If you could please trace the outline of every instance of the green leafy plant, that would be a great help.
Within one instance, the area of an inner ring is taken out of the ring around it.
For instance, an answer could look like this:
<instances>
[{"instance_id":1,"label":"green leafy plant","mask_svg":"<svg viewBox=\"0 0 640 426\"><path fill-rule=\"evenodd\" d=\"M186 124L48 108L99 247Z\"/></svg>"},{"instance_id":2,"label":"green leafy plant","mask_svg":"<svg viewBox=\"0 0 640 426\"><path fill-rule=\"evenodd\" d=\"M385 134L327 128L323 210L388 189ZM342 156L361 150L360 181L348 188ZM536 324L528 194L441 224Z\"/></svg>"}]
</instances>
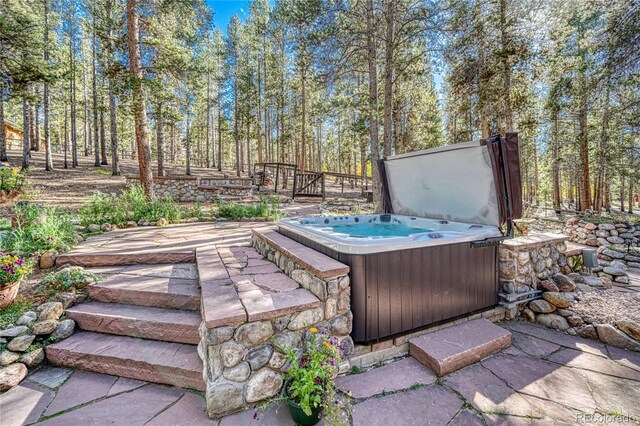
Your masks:
<instances>
[{"instance_id":1,"label":"green leafy plant","mask_svg":"<svg viewBox=\"0 0 640 426\"><path fill-rule=\"evenodd\" d=\"M84 269L83 267L71 266L58 271L47 274L43 279L40 286L38 288L38 292L43 294L50 298L61 292L67 292L80 290L85 288L90 284L98 282L102 277Z\"/></svg>"},{"instance_id":2,"label":"green leafy plant","mask_svg":"<svg viewBox=\"0 0 640 426\"><path fill-rule=\"evenodd\" d=\"M233 219L250 218L272 218L277 219L283 216L279 209L279 205L277 199L272 199L268 200L261 198L258 203L250 204L242 204L231 202L218 202L218 216L220 217Z\"/></svg>"},{"instance_id":3,"label":"green leafy plant","mask_svg":"<svg viewBox=\"0 0 640 426\"><path fill-rule=\"evenodd\" d=\"M12 252L22 255L30 255L34 253L41 253L48 250L55 250L59 252L66 252L76 241L76 236L70 214L63 210L52 207L44 207L34 204L20 202L14 207L15 228L2 238L0 245L3 252Z\"/></svg>"},{"instance_id":4,"label":"green leafy plant","mask_svg":"<svg viewBox=\"0 0 640 426\"><path fill-rule=\"evenodd\" d=\"M341 424L343 410L348 408L343 400L337 397L334 380L337 375L341 359L342 350L336 338L319 334L317 328L310 328L309 333L309 338L305 341L302 352L293 347L280 348L284 353L290 365L285 375L285 387L281 399L289 400L299 405L307 416L312 416L312 409L321 409L327 424Z\"/></svg>"},{"instance_id":5,"label":"green leafy plant","mask_svg":"<svg viewBox=\"0 0 640 426\"><path fill-rule=\"evenodd\" d=\"M0 309L0 329L5 329L11 324L15 324L18 319L26 312L33 308L33 302L27 299L23 296L19 296L13 303Z\"/></svg>"},{"instance_id":6,"label":"green leafy plant","mask_svg":"<svg viewBox=\"0 0 640 426\"><path fill-rule=\"evenodd\" d=\"M162 217L170 222L174 222L181 218L181 208L171 197L161 197L148 200L141 186L135 185L126 189L121 195L99 194L94 194L82 207L79 212L80 223L83 225L108 223L122 225L129 221L144 221L155 222Z\"/></svg>"},{"instance_id":7,"label":"green leafy plant","mask_svg":"<svg viewBox=\"0 0 640 426\"><path fill-rule=\"evenodd\" d=\"M14 191L21 191L26 182L27 172L17 167L11 167L7 165L0 163L0 191L7 193Z\"/></svg>"}]
</instances>

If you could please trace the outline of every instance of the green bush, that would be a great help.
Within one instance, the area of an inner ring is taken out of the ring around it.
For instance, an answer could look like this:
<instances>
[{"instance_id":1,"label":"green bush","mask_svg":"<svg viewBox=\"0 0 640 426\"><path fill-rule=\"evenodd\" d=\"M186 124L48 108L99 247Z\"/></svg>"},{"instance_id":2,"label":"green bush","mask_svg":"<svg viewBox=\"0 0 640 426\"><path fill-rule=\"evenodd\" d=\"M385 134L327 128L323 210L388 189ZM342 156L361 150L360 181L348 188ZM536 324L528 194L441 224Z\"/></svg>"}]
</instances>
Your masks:
<instances>
[{"instance_id":1,"label":"green bush","mask_svg":"<svg viewBox=\"0 0 640 426\"><path fill-rule=\"evenodd\" d=\"M92 224L100 224L107 223L121 225L129 221L143 221L155 222L162 217L170 222L178 220L181 216L181 207L169 197L156 198L151 201L147 199L141 186L136 185L126 189L121 195L95 194L83 205L79 212L80 223L85 226Z\"/></svg>"},{"instance_id":2,"label":"green bush","mask_svg":"<svg viewBox=\"0 0 640 426\"><path fill-rule=\"evenodd\" d=\"M218 202L218 216L220 217L233 219L246 218L253 218L262 217L267 218L271 217L276 219L280 217L281 213L278 208L278 204L276 200L271 200L268 202L264 199L261 198L259 202L254 204L241 204L230 202Z\"/></svg>"},{"instance_id":3,"label":"green bush","mask_svg":"<svg viewBox=\"0 0 640 426\"><path fill-rule=\"evenodd\" d=\"M73 291L82 290L91 284L96 283L101 280L100 276L82 268L77 266L69 266L59 271L48 273L43 279L37 290L39 294L44 296L48 299L52 299L56 294Z\"/></svg>"},{"instance_id":4,"label":"green bush","mask_svg":"<svg viewBox=\"0 0 640 426\"><path fill-rule=\"evenodd\" d=\"M20 169L16 167L12 168L13 167L4 166L0 164L0 191L8 192L13 191L21 191L23 187L26 182L27 172Z\"/></svg>"},{"instance_id":5,"label":"green bush","mask_svg":"<svg viewBox=\"0 0 640 426\"><path fill-rule=\"evenodd\" d=\"M75 242L75 233L71 218L68 212L52 207L45 207L34 204L24 203L18 203L14 210L14 214L17 227L8 232L2 239L0 243L3 252L14 252L20 255L30 255L36 253L41 253L48 250L55 250L59 252L66 252Z\"/></svg>"}]
</instances>

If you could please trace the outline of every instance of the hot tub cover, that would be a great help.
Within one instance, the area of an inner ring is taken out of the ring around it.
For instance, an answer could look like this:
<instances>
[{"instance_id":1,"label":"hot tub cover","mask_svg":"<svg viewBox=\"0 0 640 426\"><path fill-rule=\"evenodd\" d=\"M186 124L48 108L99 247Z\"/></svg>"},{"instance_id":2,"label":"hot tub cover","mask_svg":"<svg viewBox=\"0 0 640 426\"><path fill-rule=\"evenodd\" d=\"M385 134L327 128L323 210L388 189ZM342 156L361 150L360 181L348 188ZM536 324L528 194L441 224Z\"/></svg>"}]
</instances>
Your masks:
<instances>
[{"instance_id":1,"label":"hot tub cover","mask_svg":"<svg viewBox=\"0 0 640 426\"><path fill-rule=\"evenodd\" d=\"M483 140L457 144L388 157L382 160L382 168L385 202L385 210L389 213L496 226L500 227L513 219L521 217L522 213L521 184L517 133L508 133L505 138L498 136Z\"/></svg>"}]
</instances>

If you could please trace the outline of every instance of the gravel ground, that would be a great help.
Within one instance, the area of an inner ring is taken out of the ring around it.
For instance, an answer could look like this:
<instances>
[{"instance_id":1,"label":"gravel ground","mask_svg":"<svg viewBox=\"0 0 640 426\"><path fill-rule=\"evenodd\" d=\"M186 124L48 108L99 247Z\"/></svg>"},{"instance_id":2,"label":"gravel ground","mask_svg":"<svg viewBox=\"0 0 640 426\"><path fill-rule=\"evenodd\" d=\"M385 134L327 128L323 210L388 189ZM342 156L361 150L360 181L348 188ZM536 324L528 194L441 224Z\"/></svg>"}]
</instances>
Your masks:
<instances>
[{"instance_id":1,"label":"gravel ground","mask_svg":"<svg viewBox=\"0 0 640 426\"><path fill-rule=\"evenodd\" d=\"M580 294L580 301L573 304L571 310L588 322L614 324L619 320L631 320L640 323L640 293L627 293L610 290L597 290L597 291ZM591 321L587 320L590 317Z\"/></svg>"}]
</instances>

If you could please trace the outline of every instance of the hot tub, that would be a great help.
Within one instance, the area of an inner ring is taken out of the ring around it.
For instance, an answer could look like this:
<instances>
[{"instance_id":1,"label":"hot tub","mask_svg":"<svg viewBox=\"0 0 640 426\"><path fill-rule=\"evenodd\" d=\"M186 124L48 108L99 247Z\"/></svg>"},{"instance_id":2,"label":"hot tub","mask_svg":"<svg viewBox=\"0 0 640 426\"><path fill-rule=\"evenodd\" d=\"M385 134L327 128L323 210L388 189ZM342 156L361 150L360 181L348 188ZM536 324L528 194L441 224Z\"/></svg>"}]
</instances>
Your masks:
<instances>
[{"instance_id":1,"label":"hot tub","mask_svg":"<svg viewBox=\"0 0 640 426\"><path fill-rule=\"evenodd\" d=\"M422 247L442 245L482 240L486 238L503 236L498 227L478 224L469 224L444 220L431 219L387 214L380 215L340 216L284 219L279 224L281 230L286 229L301 234L307 238L335 251L348 254L367 254Z\"/></svg>"},{"instance_id":2,"label":"hot tub","mask_svg":"<svg viewBox=\"0 0 640 426\"><path fill-rule=\"evenodd\" d=\"M351 290L351 309L353 313L353 340L359 343L368 343L396 336L440 322L495 306L498 298L498 242L513 235L511 220L521 215L521 194L517 134L507 134L506 138L499 137L386 158L381 164L385 214L284 219L279 222L280 233L350 266Z\"/></svg>"}]
</instances>

